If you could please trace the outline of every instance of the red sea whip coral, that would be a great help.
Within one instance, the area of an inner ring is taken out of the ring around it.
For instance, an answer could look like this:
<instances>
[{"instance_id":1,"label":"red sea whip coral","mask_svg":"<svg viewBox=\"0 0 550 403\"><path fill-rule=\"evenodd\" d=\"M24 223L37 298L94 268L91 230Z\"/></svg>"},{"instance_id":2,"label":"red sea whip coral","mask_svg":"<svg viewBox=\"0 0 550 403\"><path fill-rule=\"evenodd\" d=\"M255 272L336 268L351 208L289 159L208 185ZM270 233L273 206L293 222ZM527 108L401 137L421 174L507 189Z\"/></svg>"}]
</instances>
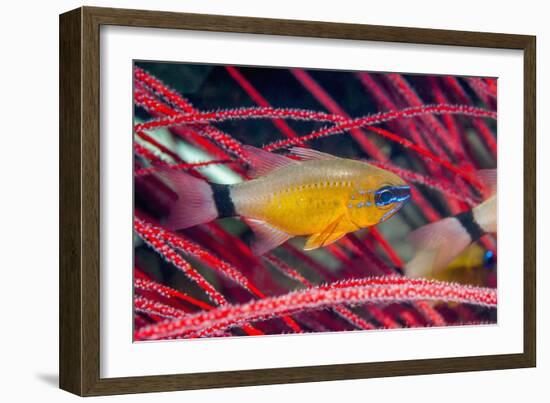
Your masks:
<instances>
[{"instance_id":1,"label":"red sea whip coral","mask_svg":"<svg viewBox=\"0 0 550 403\"><path fill-rule=\"evenodd\" d=\"M183 274L186 279L175 283L169 277L148 273L147 259L136 259L135 278L135 340L238 335L252 335L340 330L363 330L392 327L447 325L492 321L487 313L496 308L496 291L492 288L477 288L441 282L400 278L402 257L376 227L366 234L352 234L325 250L332 260L330 265L288 243L263 258L254 256L239 236L215 222L176 234L163 228L157 212L166 208L164 198L149 197L149 193L169 195L170 191L153 174L160 168L182 169L202 178L204 167L224 166L245 180L249 164L242 150L242 142L224 125L268 120L281 135L263 144L266 151L280 150L296 145L306 147L325 138L350 135L363 159L396 173L417 186L413 190L413 202L428 222L446 215L441 203L448 203L448 213L455 213L478 203L484 190L474 171L481 167L479 158L465 141L465 132L474 133L492 156L496 155L496 139L487 121L496 119L496 84L482 79L461 80L455 77L427 77L417 89L407 76L395 74L346 73L381 109L354 117L317 81L312 73L301 69L288 70L288 79L294 78L294 91L302 91L313 99L307 107L275 107L240 67L226 66L224 81L234 83L251 100L238 107L197 108L186 98L140 67L134 69L134 99L137 110L149 114L144 122L135 122L134 133L136 196L144 200L136 208L134 231L148 249L161 258L160 264ZM205 151L212 160L191 162L183 159L176 146L179 141ZM409 158L412 163L401 167L388 155L388 146ZM168 129L174 140L166 144L156 136L156 132ZM437 193L437 203L426 195L428 188ZM310 124L309 129L291 126L290 122ZM431 97L425 102L426 88L430 88ZM319 108L310 107L316 101Z\"/></svg>"}]
</instances>

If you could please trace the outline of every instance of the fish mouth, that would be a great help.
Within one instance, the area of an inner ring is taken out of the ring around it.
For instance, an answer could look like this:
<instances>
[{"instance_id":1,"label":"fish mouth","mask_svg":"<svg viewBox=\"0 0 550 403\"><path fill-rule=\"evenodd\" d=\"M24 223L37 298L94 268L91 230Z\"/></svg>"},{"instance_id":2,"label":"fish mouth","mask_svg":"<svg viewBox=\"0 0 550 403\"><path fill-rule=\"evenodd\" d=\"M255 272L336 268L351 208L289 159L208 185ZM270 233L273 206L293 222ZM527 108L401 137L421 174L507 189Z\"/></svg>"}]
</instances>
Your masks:
<instances>
[{"instance_id":1,"label":"fish mouth","mask_svg":"<svg viewBox=\"0 0 550 403\"><path fill-rule=\"evenodd\" d=\"M392 186L392 192L395 194L393 203L397 203L390 210L386 211L384 215L381 218L379 222L384 222L396 213L405 205L406 201L410 199L411 196L410 191L410 187L407 185L400 186Z\"/></svg>"},{"instance_id":2,"label":"fish mouth","mask_svg":"<svg viewBox=\"0 0 550 403\"><path fill-rule=\"evenodd\" d=\"M394 185L393 190L396 195L396 201L400 202L404 202L410 199L411 197L411 193L410 186L408 185L403 185L401 186L395 186Z\"/></svg>"}]
</instances>

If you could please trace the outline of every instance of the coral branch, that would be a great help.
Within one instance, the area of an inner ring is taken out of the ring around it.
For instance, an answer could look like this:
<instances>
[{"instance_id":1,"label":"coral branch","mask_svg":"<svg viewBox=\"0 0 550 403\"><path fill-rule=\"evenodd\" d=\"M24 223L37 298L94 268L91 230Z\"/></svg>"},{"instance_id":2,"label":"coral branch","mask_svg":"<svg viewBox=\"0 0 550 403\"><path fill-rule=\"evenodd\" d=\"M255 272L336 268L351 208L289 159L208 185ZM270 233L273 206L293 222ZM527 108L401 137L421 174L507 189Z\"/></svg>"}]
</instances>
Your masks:
<instances>
[{"instance_id":1,"label":"coral branch","mask_svg":"<svg viewBox=\"0 0 550 403\"><path fill-rule=\"evenodd\" d=\"M238 69L232 66L226 66L225 69L230 75L241 87L250 97L255 103L262 107L272 107L269 103L261 94L242 74ZM277 119L273 119L273 123L286 137L291 138L298 137L297 133L283 120L278 118Z\"/></svg>"},{"instance_id":2,"label":"coral branch","mask_svg":"<svg viewBox=\"0 0 550 403\"><path fill-rule=\"evenodd\" d=\"M154 93L162 97L179 109L182 113L189 114L198 112L189 101L175 91L169 88L159 80L150 75L143 70L136 67L134 70L134 79L148 88ZM211 126L205 126L197 130L202 134L213 140L224 149L241 160L246 160L242 151L242 146L237 140L218 129ZM169 116L174 116L177 112L165 108L160 110L158 106L156 111ZM181 134L177 130L176 133Z\"/></svg>"},{"instance_id":3,"label":"coral branch","mask_svg":"<svg viewBox=\"0 0 550 403\"><path fill-rule=\"evenodd\" d=\"M400 144L416 152L420 155L428 158L456 174L466 179L475 186L480 189L484 186L479 181L472 173L458 167L452 163L433 154L429 151L405 139L399 137L387 130L375 127L370 127L369 129L376 133Z\"/></svg>"},{"instance_id":4,"label":"coral branch","mask_svg":"<svg viewBox=\"0 0 550 403\"><path fill-rule=\"evenodd\" d=\"M427 114L419 117L431 131L435 135L431 136L427 136L427 140L438 155L444 155L446 147L446 145L450 147L454 154L458 146L455 144L454 140L447 132L435 116ZM422 107L425 103L420 98L416 92L402 75L393 73L387 75L388 80L392 83L405 100L407 105L414 107ZM446 154L451 157L451 152Z\"/></svg>"},{"instance_id":5,"label":"coral branch","mask_svg":"<svg viewBox=\"0 0 550 403\"><path fill-rule=\"evenodd\" d=\"M219 165L231 163L233 161L225 160L212 160L208 161L193 163L186 163L172 164L162 165L164 167L175 170L188 170L200 168L212 165ZM135 176L142 176L151 174L159 172L161 168L157 167L151 167L147 168L142 168L134 171Z\"/></svg>"},{"instance_id":6,"label":"coral branch","mask_svg":"<svg viewBox=\"0 0 550 403\"><path fill-rule=\"evenodd\" d=\"M184 316L186 313L182 310L175 308L157 301L151 300L141 296L135 296L134 301L135 311L145 313L151 315L156 315L167 318L176 318Z\"/></svg>"},{"instance_id":7,"label":"coral branch","mask_svg":"<svg viewBox=\"0 0 550 403\"><path fill-rule=\"evenodd\" d=\"M282 261L274 256L269 255L265 257L271 264L287 276L307 287L313 287L313 284L311 283L295 270ZM364 330L375 329L375 326L360 317L344 306L343 305L339 305L332 308L340 316L358 328Z\"/></svg>"},{"instance_id":8,"label":"coral branch","mask_svg":"<svg viewBox=\"0 0 550 403\"><path fill-rule=\"evenodd\" d=\"M196 257L207 264L213 269L221 273L222 275L240 285L259 298L264 298L267 296L258 289L255 285L233 266L223 261L191 241L180 235L175 234L160 227L145 223L143 220L139 223L147 225L147 235L156 238L158 241L165 242L183 253L192 255ZM288 317L281 318L296 332L301 332L301 329L294 320ZM198 277L204 280L197 272L188 270L188 276L193 276L190 278L199 283ZM206 291L205 281L201 281L199 285ZM228 303L224 300L219 300L218 304ZM221 296L217 291L213 296ZM212 293L211 285L207 292Z\"/></svg>"},{"instance_id":9,"label":"coral branch","mask_svg":"<svg viewBox=\"0 0 550 403\"><path fill-rule=\"evenodd\" d=\"M475 91L477 95L486 105L490 105L492 100L496 99L496 95L485 82L481 78L477 77L467 77L466 80L470 86Z\"/></svg>"},{"instance_id":10,"label":"coral branch","mask_svg":"<svg viewBox=\"0 0 550 403\"><path fill-rule=\"evenodd\" d=\"M213 269L217 271L227 278L240 285L255 295L261 298L266 296L260 291L241 272L231 265L224 261L223 261L193 242L187 239L183 236L174 234L159 227L151 227L156 232L158 237L167 242L177 249L186 254L194 256L210 266Z\"/></svg>"},{"instance_id":11,"label":"coral branch","mask_svg":"<svg viewBox=\"0 0 550 403\"><path fill-rule=\"evenodd\" d=\"M154 292L164 297L173 297L178 298L183 301L187 302L203 310L209 310L214 307L195 298L189 296L171 288L158 283L151 280L140 278L136 278L134 281L134 286L136 290L142 290L147 291Z\"/></svg>"},{"instance_id":12,"label":"coral branch","mask_svg":"<svg viewBox=\"0 0 550 403\"><path fill-rule=\"evenodd\" d=\"M161 152L170 157L177 162L183 162L179 155L153 138L143 131L137 131L135 134L150 145L154 147Z\"/></svg>"},{"instance_id":13,"label":"coral branch","mask_svg":"<svg viewBox=\"0 0 550 403\"><path fill-rule=\"evenodd\" d=\"M318 101L322 105L328 110L333 113L344 117L348 120L350 118L344 110L338 104L307 72L302 69L291 69L290 71L295 77ZM366 133L359 128L351 129L351 135L364 151L373 158L378 159L385 159L384 155L375 144L371 142Z\"/></svg>"},{"instance_id":14,"label":"coral branch","mask_svg":"<svg viewBox=\"0 0 550 403\"><path fill-rule=\"evenodd\" d=\"M179 94L154 77L145 72L142 68L134 67L134 78L151 89L152 91L165 99L183 112L190 113L195 111L191 103L186 100Z\"/></svg>"},{"instance_id":15,"label":"coral branch","mask_svg":"<svg viewBox=\"0 0 550 403\"><path fill-rule=\"evenodd\" d=\"M180 114L176 116L153 120L135 125L134 130L144 130L176 126L184 124L196 123L222 122L230 120L253 119L276 119L274 118L337 123L343 124L340 130L349 130L361 127L388 122L402 118L411 118L431 114L456 114L474 117L496 119L496 112L480 108L464 105L442 104L436 104L405 108L394 111L384 112L348 120L345 116L302 109L262 107L241 108ZM300 138L289 140L289 142L299 142Z\"/></svg>"},{"instance_id":16,"label":"coral branch","mask_svg":"<svg viewBox=\"0 0 550 403\"><path fill-rule=\"evenodd\" d=\"M301 119L309 117L313 114L334 122L341 122L331 127L315 131L307 135L296 138L277 141L265 147L267 152L300 144L306 141L343 133L355 128L368 127L368 129L442 165L446 168L463 177L477 186L481 186L477 179L467 172L457 167L451 163L435 155L428 150L402 137L385 130L372 126L401 118L408 118L430 114L463 114L468 116L483 117L496 119L496 112L463 105L428 105L426 106L408 108L397 111L387 112L349 120L333 115L321 114L309 111L289 109L261 108L249 108L181 115L175 118L167 118L136 125L135 130L143 130L200 121L220 121L237 118L272 118L276 117Z\"/></svg>"},{"instance_id":17,"label":"coral branch","mask_svg":"<svg viewBox=\"0 0 550 403\"><path fill-rule=\"evenodd\" d=\"M220 293L201 275L171 247L163 240L158 237L158 228L138 218L134 218L134 229L141 238L145 242L164 258L185 274L187 277L198 285L216 305L228 304L226 298Z\"/></svg>"},{"instance_id":18,"label":"coral branch","mask_svg":"<svg viewBox=\"0 0 550 403\"><path fill-rule=\"evenodd\" d=\"M150 150L142 145L138 143L134 142L134 153L138 156L149 162L168 167L169 163L162 158L154 152Z\"/></svg>"},{"instance_id":19,"label":"coral branch","mask_svg":"<svg viewBox=\"0 0 550 403\"><path fill-rule=\"evenodd\" d=\"M492 155L496 157L497 153L497 145L496 140L493 134L489 128L483 120L479 119L474 119L473 122L474 125L485 142ZM458 81L456 77L448 76L441 77L447 85L451 88L453 92L461 102L470 105L472 104L472 100L464 90Z\"/></svg>"},{"instance_id":20,"label":"coral branch","mask_svg":"<svg viewBox=\"0 0 550 403\"><path fill-rule=\"evenodd\" d=\"M445 282L422 280L412 280L401 278L386 277L377 279L365 279L322 286L290 293L282 296L269 298L240 305L233 305L220 307L210 311L186 316L175 320L166 321L138 329L135 333L136 340L155 339L181 335L214 327L218 329L236 326L246 321L257 321L287 313L294 313L306 310L319 309L344 303L351 304L359 304L373 302L406 302L420 300L442 300L448 302L468 303L488 307L495 307L497 302L496 290L492 289L466 286Z\"/></svg>"}]
</instances>

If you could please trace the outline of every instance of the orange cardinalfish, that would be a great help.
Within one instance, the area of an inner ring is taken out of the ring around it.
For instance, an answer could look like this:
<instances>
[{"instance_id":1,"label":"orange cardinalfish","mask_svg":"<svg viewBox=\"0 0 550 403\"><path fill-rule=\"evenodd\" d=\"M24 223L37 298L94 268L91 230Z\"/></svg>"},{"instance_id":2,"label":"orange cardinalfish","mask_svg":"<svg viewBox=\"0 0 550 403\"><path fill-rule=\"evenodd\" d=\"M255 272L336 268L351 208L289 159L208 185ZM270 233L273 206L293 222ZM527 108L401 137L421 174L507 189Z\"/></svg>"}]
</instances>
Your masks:
<instances>
[{"instance_id":1,"label":"orange cardinalfish","mask_svg":"<svg viewBox=\"0 0 550 403\"><path fill-rule=\"evenodd\" d=\"M428 277L443 281L481 286L485 286L491 281L491 277L494 276L494 270L496 267L496 256L491 250L487 250L478 244L473 243L457 256L451 263L441 270L428 276Z\"/></svg>"},{"instance_id":2,"label":"orange cardinalfish","mask_svg":"<svg viewBox=\"0 0 550 403\"><path fill-rule=\"evenodd\" d=\"M412 232L409 236L410 241L415 247L416 253L413 259L405 265L405 274L409 277L424 277L435 276L452 262L464 249L487 233L495 233L497 229L497 203L496 192L497 174L496 170L480 170L478 174L479 179L486 185L492 195L485 201L468 211L426 225Z\"/></svg>"},{"instance_id":3,"label":"orange cardinalfish","mask_svg":"<svg viewBox=\"0 0 550 403\"><path fill-rule=\"evenodd\" d=\"M251 228L255 235L251 248L255 254L260 255L287 241L291 237L305 235L309 236L304 249L309 250L328 245L350 232L375 225L388 219L397 212L410 197L410 187L397 175L364 162L337 157L310 149L294 148L290 151L298 160L245 145L245 151L253 169L251 173L254 179L234 185L212 184L184 173L164 169L160 175L180 197L172 209L166 223L169 228L177 230L208 222L218 218L240 216Z\"/></svg>"}]
</instances>

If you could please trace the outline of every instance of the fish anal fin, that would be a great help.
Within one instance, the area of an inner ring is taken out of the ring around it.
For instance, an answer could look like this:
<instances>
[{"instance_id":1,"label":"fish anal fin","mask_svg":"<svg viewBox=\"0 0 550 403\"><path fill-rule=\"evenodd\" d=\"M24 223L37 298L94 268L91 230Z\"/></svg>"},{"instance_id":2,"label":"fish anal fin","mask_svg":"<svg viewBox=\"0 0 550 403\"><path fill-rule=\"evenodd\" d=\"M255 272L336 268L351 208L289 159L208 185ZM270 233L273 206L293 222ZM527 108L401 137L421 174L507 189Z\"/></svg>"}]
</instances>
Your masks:
<instances>
[{"instance_id":1,"label":"fish anal fin","mask_svg":"<svg viewBox=\"0 0 550 403\"><path fill-rule=\"evenodd\" d=\"M254 233L255 236L251 244L251 250L256 255L262 255L287 241L292 236L274 227L263 221L254 219L246 219L245 221L250 227Z\"/></svg>"},{"instance_id":2,"label":"fish anal fin","mask_svg":"<svg viewBox=\"0 0 550 403\"><path fill-rule=\"evenodd\" d=\"M243 146L246 158L249 160L251 166L249 174L254 178L268 174L280 168L293 164L299 164L299 161L294 160L285 156L269 152L262 149L247 145Z\"/></svg>"},{"instance_id":3,"label":"fish anal fin","mask_svg":"<svg viewBox=\"0 0 550 403\"><path fill-rule=\"evenodd\" d=\"M338 157L312 149L300 147L294 147L289 150L291 154L299 157L303 160L318 160L337 159Z\"/></svg>"}]
</instances>

